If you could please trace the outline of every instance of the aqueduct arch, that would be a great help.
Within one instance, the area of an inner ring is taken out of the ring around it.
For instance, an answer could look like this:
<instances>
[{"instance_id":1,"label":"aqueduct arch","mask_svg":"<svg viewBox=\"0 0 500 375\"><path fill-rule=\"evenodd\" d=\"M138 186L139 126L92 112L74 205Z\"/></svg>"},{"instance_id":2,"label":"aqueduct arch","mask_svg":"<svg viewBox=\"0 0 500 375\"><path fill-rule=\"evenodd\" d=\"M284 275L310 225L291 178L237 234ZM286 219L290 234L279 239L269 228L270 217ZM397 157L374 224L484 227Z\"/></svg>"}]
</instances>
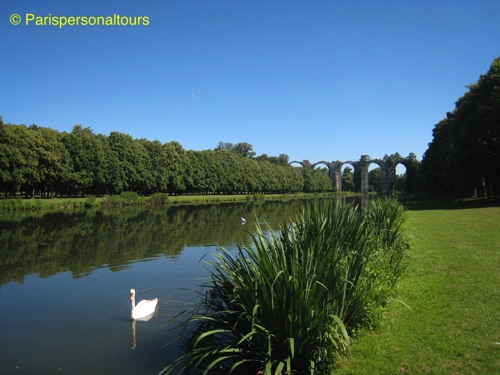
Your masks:
<instances>
[{"instance_id":1,"label":"aqueduct arch","mask_svg":"<svg viewBox=\"0 0 500 375\"><path fill-rule=\"evenodd\" d=\"M360 161L333 161L329 162L325 161L319 161L313 164L309 160L297 161L292 161L288 164L298 163L304 168L314 169L317 165L322 164L328 168L328 173L332 181L332 186L338 191L342 191L342 167L346 164L353 166L355 172L359 170L361 177L361 193L364 195L369 193L369 173L368 169L371 164L376 164L381 169L382 189L383 194L389 196L393 194L393 187L395 187L396 171L396 167L399 163L405 166L407 175L405 188L408 190L412 183L416 170L414 154L410 154L407 158L402 158L397 153L395 157L380 159L371 159L365 155L361 156Z\"/></svg>"}]
</instances>

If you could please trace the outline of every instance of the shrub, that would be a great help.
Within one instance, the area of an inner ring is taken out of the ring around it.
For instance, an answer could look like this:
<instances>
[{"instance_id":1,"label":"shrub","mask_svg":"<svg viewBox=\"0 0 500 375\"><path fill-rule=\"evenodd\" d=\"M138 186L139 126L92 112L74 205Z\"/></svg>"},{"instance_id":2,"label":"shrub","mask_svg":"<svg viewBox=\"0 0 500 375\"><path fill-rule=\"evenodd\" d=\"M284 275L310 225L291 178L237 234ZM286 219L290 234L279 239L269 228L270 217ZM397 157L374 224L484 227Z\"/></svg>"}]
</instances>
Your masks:
<instances>
[{"instance_id":1,"label":"shrub","mask_svg":"<svg viewBox=\"0 0 500 375\"><path fill-rule=\"evenodd\" d=\"M0 200L0 204L1 210L10 211L21 210L25 208L25 205L23 204L24 200L19 198L10 198L8 199L4 199Z\"/></svg>"},{"instance_id":2,"label":"shrub","mask_svg":"<svg viewBox=\"0 0 500 375\"><path fill-rule=\"evenodd\" d=\"M96 203L96 197L92 195L90 195L86 197L85 203L85 207L93 207Z\"/></svg>"},{"instance_id":3,"label":"shrub","mask_svg":"<svg viewBox=\"0 0 500 375\"><path fill-rule=\"evenodd\" d=\"M149 199L150 200L150 204L155 205L162 205L167 204L168 200L168 194L159 192L152 194Z\"/></svg>"},{"instance_id":4,"label":"shrub","mask_svg":"<svg viewBox=\"0 0 500 375\"><path fill-rule=\"evenodd\" d=\"M27 199L23 201L23 208L29 210L34 210L41 209L42 207L42 201L39 199Z\"/></svg>"},{"instance_id":5,"label":"shrub","mask_svg":"<svg viewBox=\"0 0 500 375\"><path fill-rule=\"evenodd\" d=\"M105 208L106 207L116 207L121 206L123 205L123 201L119 195L112 195L108 196L105 196L103 200L101 202L101 207Z\"/></svg>"},{"instance_id":6,"label":"shrub","mask_svg":"<svg viewBox=\"0 0 500 375\"><path fill-rule=\"evenodd\" d=\"M259 227L250 244L238 247L236 254L220 248L213 261L208 262L211 281L204 285L205 294L202 300L182 323L185 331L183 344L187 354L167 368L167 372L180 368L191 373L208 372L230 373L301 374L328 373L334 361L334 354L348 350L351 335L356 329L372 325L377 321L381 307L391 295L394 283L404 267L403 252L407 247L401 234L402 208L391 201L380 201L369 206L365 212L344 203L315 206L304 211L294 224L282 226L276 234L267 234Z\"/></svg>"},{"instance_id":7,"label":"shrub","mask_svg":"<svg viewBox=\"0 0 500 375\"><path fill-rule=\"evenodd\" d=\"M120 195L120 199L123 203L125 205L133 205L138 203L139 199L139 197L137 193L135 192L122 192Z\"/></svg>"}]
</instances>

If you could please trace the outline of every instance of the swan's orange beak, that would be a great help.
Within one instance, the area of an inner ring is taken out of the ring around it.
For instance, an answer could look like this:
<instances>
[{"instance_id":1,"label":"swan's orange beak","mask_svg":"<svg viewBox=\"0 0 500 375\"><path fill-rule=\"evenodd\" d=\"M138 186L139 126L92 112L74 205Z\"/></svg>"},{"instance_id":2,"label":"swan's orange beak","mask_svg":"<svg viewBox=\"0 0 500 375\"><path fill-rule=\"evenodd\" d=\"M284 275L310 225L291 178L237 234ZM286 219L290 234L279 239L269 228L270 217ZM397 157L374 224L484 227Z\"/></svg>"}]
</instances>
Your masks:
<instances>
[{"instance_id":1,"label":"swan's orange beak","mask_svg":"<svg viewBox=\"0 0 500 375\"><path fill-rule=\"evenodd\" d=\"M133 299L133 295L135 294L131 293L130 294L130 299L132 300Z\"/></svg>"}]
</instances>

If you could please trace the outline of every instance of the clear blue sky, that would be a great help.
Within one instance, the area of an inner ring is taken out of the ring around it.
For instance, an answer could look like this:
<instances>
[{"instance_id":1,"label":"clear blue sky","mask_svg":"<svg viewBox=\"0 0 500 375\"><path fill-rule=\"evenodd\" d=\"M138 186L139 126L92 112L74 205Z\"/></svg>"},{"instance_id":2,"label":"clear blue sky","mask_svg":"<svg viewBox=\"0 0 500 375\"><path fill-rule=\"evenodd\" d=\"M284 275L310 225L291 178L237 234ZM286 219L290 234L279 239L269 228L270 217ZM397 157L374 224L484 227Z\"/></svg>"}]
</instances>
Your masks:
<instances>
[{"instance_id":1,"label":"clear blue sky","mask_svg":"<svg viewBox=\"0 0 500 375\"><path fill-rule=\"evenodd\" d=\"M140 138L164 142L177 141L187 150L214 149L219 141L251 143L256 154L288 154L291 160L357 160L363 153L375 158L397 152L404 156L413 151L420 160L432 138L432 128L453 109L455 102L480 75L486 73L493 59L500 56L500 0L444 1L395 1L202 0L198 1L138 0L2 0L0 11L0 114L7 123L45 126L69 132L75 124L80 124L102 134L118 131ZM26 14L37 16L148 16L148 26L36 26L34 20L25 25ZM14 27L9 20L12 13L21 15L21 24Z\"/></svg>"}]
</instances>

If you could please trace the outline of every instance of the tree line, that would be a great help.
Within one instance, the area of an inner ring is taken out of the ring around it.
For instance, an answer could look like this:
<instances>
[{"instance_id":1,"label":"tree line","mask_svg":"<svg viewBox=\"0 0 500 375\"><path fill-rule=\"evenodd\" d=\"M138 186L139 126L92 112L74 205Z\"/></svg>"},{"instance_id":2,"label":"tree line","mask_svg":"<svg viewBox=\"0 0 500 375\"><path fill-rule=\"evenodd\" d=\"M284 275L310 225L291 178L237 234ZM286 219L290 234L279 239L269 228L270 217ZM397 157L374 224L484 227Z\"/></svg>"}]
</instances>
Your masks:
<instances>
[{"instance_id":1,"label":"tree line","mask_svg":"<svg viewBox=\"0 0 500 375\"><path fill-rule=\"evenodd\" d=\"M454 110L448 113L433 129L433 139L423 157L420 168L420 185L423 190L434 193L465 196L479 195L492 197L498 195L500 183L500 57L494 60L486 74L480 76L477 82L466 86L469 90L456 101Z\"/></svg>"},{"instance_id":2,"label":"tree line","mask_svg":"<svg viewBox=\"0 0 500 375\"><path fill-rule=\"evenodd\" d=\"M318 192L333 190L327 168L298 168L290 166L287 154L272 156L264 154L257 157L251 144L220 142L216 148L202 151L186 150L176 141L162 143L157 140L135 139L129 135L114 131L107 136L94 133L90 128L77 125L69 132L61 132L47 127L5 124L0 117L0 193L11 198L21 193L27 196L58 196L113 195L128 191L144 195L160 192L171 194L220 194ZM499 192L500 174L498 167L500 163L500 58L496 58L485 75L481 75L478 82L467 86L469 90L455 102L455 109L433 128L433 137L418 169L417 186L419 190L440 194L496 196ZM359 190L357 171L346 169L343 174L343 190ZM376 192L380 179L376 171L371 173L371 185ZM398 184L410 192L413 188L407 185L412 178L402 181Z\"/></svg>"},{"instance_id":3,"label":"tree line","mask_svg":"<svg viewBox=\"0 0 500 375\"><path fill-rule=\"evenodd\" d=\"M59 196L114 195L128 190L145 196L160 192L171 194L216 194L316 192L333 190L327 169L311 170L289 166L287 155L282 154L277 157L265 155L255 156L252 145L245 143L234 144L221 142L216 148L202 151L186 150L176 141L162 143L157 140L135 139L127 134L114 131L107 136L94 133L90 128L77 125L69 132L61 132L47 127L5 124L0 117L0 193L8 197L14 197L21 194L31 197L38 196L55 197Z\"/></svg>"}]
</instances>

